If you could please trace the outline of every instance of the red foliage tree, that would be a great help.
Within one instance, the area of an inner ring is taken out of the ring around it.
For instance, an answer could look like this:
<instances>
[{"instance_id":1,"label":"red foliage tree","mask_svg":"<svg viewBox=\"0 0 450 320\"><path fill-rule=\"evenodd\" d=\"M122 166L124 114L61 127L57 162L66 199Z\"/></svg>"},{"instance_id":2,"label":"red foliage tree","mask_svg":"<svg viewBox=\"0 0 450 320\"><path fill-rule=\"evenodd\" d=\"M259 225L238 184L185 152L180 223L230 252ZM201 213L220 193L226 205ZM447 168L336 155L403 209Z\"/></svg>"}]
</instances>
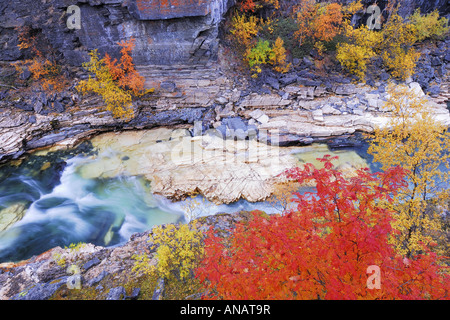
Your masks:
<instances>
[{"instance_id":1,"label":"red foliage tree","mask_svg":"<svg viewBox=\"0 0 450 320\"><path fill-rule=\"evenodd\" d=\"M296 195L297 208L281 215L265 216L255 211L251 221L237 224L230 237L218 237L211 228L205 240L205 257L197 271L197 275L208 291L204 298L221 299L435 299L449 299L449 275L438 256L430 252L418 256L413 260L407 260L396 254L389 242L392 214L379 203L389 200L405 182L403 178L405 173L401 168L394 168L383 173L371 174L367 169L358 171L357 177L346 179L334 167L329 156L322 158L325 167L318 169L308 163L303 170L293 169L287 173L301 183L314 181L316 185L315 191ZM379 279L381 288L371 286L373 276L370 265L380 269Z\"/></svg>"}]
</instances>

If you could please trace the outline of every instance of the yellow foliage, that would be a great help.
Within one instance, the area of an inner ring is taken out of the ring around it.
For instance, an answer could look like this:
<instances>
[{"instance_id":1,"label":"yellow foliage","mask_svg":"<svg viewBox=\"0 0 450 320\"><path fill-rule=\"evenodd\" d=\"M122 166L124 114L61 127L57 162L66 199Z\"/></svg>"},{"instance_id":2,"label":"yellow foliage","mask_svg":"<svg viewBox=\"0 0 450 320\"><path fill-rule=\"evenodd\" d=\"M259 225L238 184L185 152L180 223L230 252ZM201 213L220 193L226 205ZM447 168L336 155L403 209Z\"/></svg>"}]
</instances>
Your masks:
<instances>
[{"instance_id":1,"label":"yellow foliage","mask_svg":"<svg viewBox=\"0 0 450 320\"><path fill-rule=\"evenodd\" d=\"M280 7L279 1L277 0L263 0L263 3L267 5L271 5L275 8L274 9L278 10Z\"/></svg>"},{"instance_id":2,"label":"yellow foliage","mask_svg":"<svg viewBox=\"0 0 450 320\"><path fill-rule=\"evenodd\" d=\"M278 37L275 42L272 48L273 54L270 58L270 62L274 67L273 69L278 72L284 73L288 71L289 71L291 64L286 62L286 49L284 48L284 44L283 40L279 37Z\"/></svg>"},{"instance_id":3,"label":"yellow foliage","mask_svg":"<svg viewBox=\"0 0 450 320\"><path fill-rule=\"evenodd\" d=\"M389 20L384 26L382 30L383 39L380 45L380 50L384 64L390 69L393 76L404 80L413 74L415 66L421 54L413 50L412 46L416 41L415 30L411 24L405 23L402 17L397 14L393 14Z\"/></svg>"},{"instance_id":4,"label":"yellow foliage","mask_svg":"<svg viewBox=\"0 0 450 320\"><path fill-rule=\"evenodd\" d=\"M144 90L144 78L138 74L134 67L130 53L134 45L134 39L132 38L128 41L118 43L121 47L121 61L113 60L106 54L104 58L100 60L96 49L90 52L90 61L82 66L96 77L89 76L89 79L80 81L76 88L82 93L92 92L101 95L106 104L106 109L112 112L114 117L128 120L134 117L134 111L132 103L132 93L136 96L141 96L154 91L153 89Z\"/></svg>"},{"instance_id":5,"label":"yellow foliage","mask_svg":"<svg viewBox=\"0 0 450 320\"><path fill-rule=\"evenodd\" d=\"M102 96L103 100L105 101L107 110L112 112L114 117L129 119L135 115L132 106L132 95L127 91L122 89L115 82L109 68L100 60L96 49L89 53L91 58L89 62L83 64L83 67L95 75L95 77L89 76L88 80L83 80L75 87L83 94L91 91Z\"/></svg>"},{"instance_id":6,"label":"yellow foliage","mask_svg":"<svg viewBox=\"0 0 450 320\"><path fill-rule=\"evenodd\" d=\"M439 18L439 12L436 10L426 15L421 15L420 9L417 9L414 14L409 17L411 25L413 25L416 39L416 41L422 41L428 38L440 38L444 36L448 32L450 28L448 25L448 19L443 17L444 18Z\"/></svg>"},{"instance_id":7,"label":"yellow foliage","mask_svg":"<svg viewBox=\"0 0 450 320\"><path fill-rule=\"evenodd\" d=\"M368 65L371 59L378 56L382 58L384 64L391 72L393 76L404 80L413 74L417 62L420 56L412 47L416 40L415 29L411 24L404 22L403 18L396 14L392 14L389 20L380 32L371 30L365 25L355 29L347 22L344 23L344 34L349 41L337 45L337 58L344 67L352 73L356 75L363 81L365 74Z\"/></svg>"},{"instance_id":8,"label":"yellow foliage","mask_svg":"<svg viewBox=\"0 0 450 320\"><path fill-rule=\"evenodd\" d=\"M349 39L349 43L344 42L337 45L337 50L336 57L343 66L352 73L356 75L362 80L364 80L365 73L367 69L367 66L371 59L377 55L376 50L381 41L381 34L370 30L365 25L355 30L350 24L346 23L345 22L344 29L345 36Z\"/></svg>"},{"instance_id":9,"label":"yellow foliage","mask_svg":"<svg viewBox=\"0 0 450 320\"><path fill-rule=\"evenodd\" d=\"M352 2L342 8L342 11L345 18L348 19L352 17L353 15L359 11L363 10L364 7L360 0Z\"/></svg>"},{"instance_id":10,"label":"yellow foliage","mask_svg":"<svg viewBox=\"0 0 450 320\"><path fill-rule=\"evenodd\" d=\"M399 46L395 46L388 51L387 50L383 52L382 57L384 63L387 68L391 70L392 76L404 80L412 75L417 62L420 57L420 53L413 48L409 48L408 50L405 50Z\"/></svg>"},{"instance_id":11,"label":"yellow foliage","mask_svg":"<svg viewBox=\"0 0 450 320\"><path fill-rule=\"evenodd\" d=\"M258 33L261 27L260 21L257 17L253 16L248 17L244 14L239 14L236 12L232 18L232 25L230 31L230 33L234 35L235 39L234 39L236 43L240 46L244 47L246 50L251 44L253 39Z\"/></svg>"},{"instance_id":12,"label":"yellow foliage","mask_svg":"<svg viewBox=\"0 0 450 320\"><path fill-rule=\"evenodd\" d=\"M376 129L368 152L374 156L374 161L381 163L383 169L399 165L408 171L408 186L396 197L391 208L396 214L393 226L399 233L393 235L392 241L400 253L409 256L419 253L423 245L432 246L436 240L432 238L442 235L439 213L434 208L447 208L449 199L449 173L445 169L449 170L450 150L450 134L447 127L433 118L423 99L414 96L406 87L400 86L395 89L391 87L388 92L390 97L386 104L386 109L394 116L387 128Z\"/></svg>"},{"instance_id":13,"label":"yellow foliage","mask_svg":"<svg viewBox=\"0 0 450 320\"><path fill-rule=\"evenodd\" d=\"M170 225L154 227L150 236L153 243L153 247L157 247L155 258L159 261L156 266L150 264L150 257L143 255L134 257L137 261L133 270L134 272L139 271L149 274L156 272L158 276L168 280L177 280L182 281L187 280L193 276L193 272L199 260L203 254L203 242L202 233L196 227L185 224L178 226L172 224Z\"/></svg>"}]
</instances>

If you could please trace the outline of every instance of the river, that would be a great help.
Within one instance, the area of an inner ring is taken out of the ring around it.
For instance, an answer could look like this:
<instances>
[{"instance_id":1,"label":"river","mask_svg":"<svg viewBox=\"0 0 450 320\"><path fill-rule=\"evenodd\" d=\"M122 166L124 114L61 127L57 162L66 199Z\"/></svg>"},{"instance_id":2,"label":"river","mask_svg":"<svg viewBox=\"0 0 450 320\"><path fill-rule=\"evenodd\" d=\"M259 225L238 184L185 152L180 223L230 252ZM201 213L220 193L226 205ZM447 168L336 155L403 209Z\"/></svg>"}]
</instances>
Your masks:
<instances>
[{"instance_id":1,"label":"river","mask_svg":"<svg viewBox=\"0 0 450 320\"><path fill-rule=\"evenodd\" d=\"M73 243L83 242L103 246L113 246L127 241L132 233L147 231L153 226L168 223L184 223L189 220L186 215L190 203L195 202L196 217L224 212L248 211L257 209L270 213L279 212L278 208L265 201L251 202L243 199L226 204L216 204L199 195L185 200L172 201L166 197L152 192L152 183L145 174L121 172L111 175L92 174L92 164L96 170L101 162L104 168L106 158L109 164L114 162L111 153L119 160L132 162L133 158L132 152L124 151L113 145L104 150L87 140L71 150L40 150L19 161L13 161L0 167L0 262L19 261L37 255L57 246L65 247ZM375 171L370 156L366 154L367 144L363 143L357 147L330 151L327 145L319 145L291 148L291 153L301 164L326 153L338 154L344 161L357 163L359 167L367 163ZM136 141L137 150L144 150L148 154L156 151L161 147L153 142L144 149L141 141ZM127 141L127 148L134 143L125 132L122 137ZM120 142L122 134L115 135Z\"/></svg>"}]
</instances>

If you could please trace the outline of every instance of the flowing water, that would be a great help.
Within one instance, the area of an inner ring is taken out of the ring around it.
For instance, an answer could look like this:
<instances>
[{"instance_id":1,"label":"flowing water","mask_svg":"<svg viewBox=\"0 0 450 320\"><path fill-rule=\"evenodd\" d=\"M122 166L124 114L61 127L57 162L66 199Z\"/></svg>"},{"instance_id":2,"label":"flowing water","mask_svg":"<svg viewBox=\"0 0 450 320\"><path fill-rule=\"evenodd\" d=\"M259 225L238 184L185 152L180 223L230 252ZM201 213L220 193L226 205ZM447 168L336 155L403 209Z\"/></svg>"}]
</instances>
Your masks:
<instances>
[{"instance_id":1,"label":"flowing water","mask_svg":"<svg viewBox=\"0 0 450 320\"><path fill-rule=\"evenodd\" d=\"M87 178L82 176L80 172L87 159L97 152L87 141L74 150L36 153L19 163L13 162L0 167L0 262L23 260L46 251L56 246L68 246L73 243L86 242L104 246L116 245L128 240L131 234L145 231L156 225L167 223L184 223L187 202L192 200L173 202L161 196L152 194L150 182L141 176L131 176L121 175L111 178ZM202 216L223 212L230 212L246 211L258 209L270 213L279 211L266 202L252 203L242 200L226 205L214 205L200 196L195 199L198 203L196 215ZM362 146L357 152L362 155L367 156Z\"/></svg>"}]
</instances>

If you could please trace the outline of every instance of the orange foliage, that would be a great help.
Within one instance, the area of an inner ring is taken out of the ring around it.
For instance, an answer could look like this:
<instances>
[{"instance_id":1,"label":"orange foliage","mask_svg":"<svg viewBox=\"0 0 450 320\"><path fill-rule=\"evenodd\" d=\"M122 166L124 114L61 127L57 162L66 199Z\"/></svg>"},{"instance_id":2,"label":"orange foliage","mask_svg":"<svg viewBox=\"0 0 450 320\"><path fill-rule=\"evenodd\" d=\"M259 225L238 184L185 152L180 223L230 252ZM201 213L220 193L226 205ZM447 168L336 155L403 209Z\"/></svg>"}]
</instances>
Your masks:
<instances>
[{"instance_id":1,"label":"orange foliage","mask_svg":"<svg viewBox=\"0 0 450 320\"><path fill-rule=\"evenodd\" d=\"M113 116L127 120L133 119L135 111L132 102L132 93L136 96L141 96L154 91L153 89L144 90L144 77L140 76L133 64L130 54L134 46L134 38L128 41L119 43L121 47L121 57L119 61L116 59L112 60L107 53L104 58L100 59L96 49L90 52L91 60L83 65L86 69L95 75L95 77L89 77L89 79L80 81L76 88L83 94L91 92L101 95L106 104L106 109L112 112Z\"/></svg>"},{"instance_id":2,"label":"orange foliage","mask_svg":"<svg viewBox=\"0 0 450 320\"><path fill-rule=\"evenodd\" d=\"M28 26L23 26L25 27L20 27L15 29L18 31L18 46L21 50L30 49L35 53L40 53L37 49L37 45L36 36L31 34L32 32L31 28Z\"/></svg>"},{"instance_id":3,"label":"orange foliage","mask_svg":"<svg viewBox=\"0 0 450 320\"><path fill-rule=\"evenodd\" d=\"M278 0L264 0L255 2L252 0L242 0L237 3L237 5L238 9L242 12L253 12L257 9L259 9L265 6L269 6L270 5L274 7L275 9L279 9L280 5Z\"/></svg>"},{"instance_id":4,"label":"orange foliage","mask_svg":"<svg viewBox=\"0 0 450 320\"><path fill-rule=\"evenodd\" d=\"M22 50L30 49L33 56L33 59L28 59L23 62L17 63L15 66L18 72L21 72L23 66L27 66L32 75L32 79L42 86L42 89L49 92L60 92L67 84L67 79L60 73L60 67L57 63L46 58L42 52L38 48L38 44L36 36L30 27L22 27L18 29L18 41L19 39L18 47Z\"/></svg>"},{"instance_id":5,"label":"orange foliage","mask_svg":"<svg viewBox=\"0 0 450 320\"><path fill-rule=\"evenodd\" d=\"M296 18L299 27L294 36L302 43L306 38L311 38L315 41L330 41L338 34L344 17L341 4L333 3L323 5L318 3L314 0L302 0L300 5L297 7Z\"/></svg>"},{"instance_id":6,"label":"orange foliage","mask_svg":"<svg viewBox=\"0 0 450 320\"><path fill-rule=\"evenodd\" d=\"M221 299L393 299L449 299L450 286L448 268L441 265L441 258L431 251L408 260L397 254L387 240L393 231L391 226L392 212L378 204L379 200L392 201L392 197L405 185L404 170L397 167L378 174L370 174L367 168L359 170L356 177L346 179L331 163L332 158L325 156L321 161L325 164L321 170L310 164L305 165L304 169L289 170L289 175L301 184L315 182L316 192L297 193L294 199L297 208L280 215L264 216L255 212L251 221L238 223L230 237L222 238L211 228L205 240L205 256L197 272L198 279L205 285L207 294L204 298ZM379 286L371 281L373 268L380 270Z\"/></svg>"},{"instance_id":7,"label":"orange foliage","mask_svg":"<svg viewBox=\"0 0 450 320\"><path fill-rule=\"evenodd\" d=\"M336 3L332 3L325 6L323 10L319 9L319 14L314 21L312 28L314 32L312 36L320 41L329 41L333 39L339 32L343 17L341 5Z\"/></svg>"},{"instance_id":8,"label":"orange foliage","mask_svg":"<svg viewBox=\"0 0 450 320\"><path fill-rule=\"evenodd\" d=\"M123 89L128 89L132 91L134 95L140 95L144 90L144 86L145 78L139 75L139 74L135 68L130 54L134 47L134 38L132 38L128 41L123 41L118 43L121 47L121 57L119 63L116 59L112 60L110 56L106 53L104 58L104 62L107 67L110 71L112 77L114 81L117 81L118 85Z\"/></svg>"}]
</instances>

